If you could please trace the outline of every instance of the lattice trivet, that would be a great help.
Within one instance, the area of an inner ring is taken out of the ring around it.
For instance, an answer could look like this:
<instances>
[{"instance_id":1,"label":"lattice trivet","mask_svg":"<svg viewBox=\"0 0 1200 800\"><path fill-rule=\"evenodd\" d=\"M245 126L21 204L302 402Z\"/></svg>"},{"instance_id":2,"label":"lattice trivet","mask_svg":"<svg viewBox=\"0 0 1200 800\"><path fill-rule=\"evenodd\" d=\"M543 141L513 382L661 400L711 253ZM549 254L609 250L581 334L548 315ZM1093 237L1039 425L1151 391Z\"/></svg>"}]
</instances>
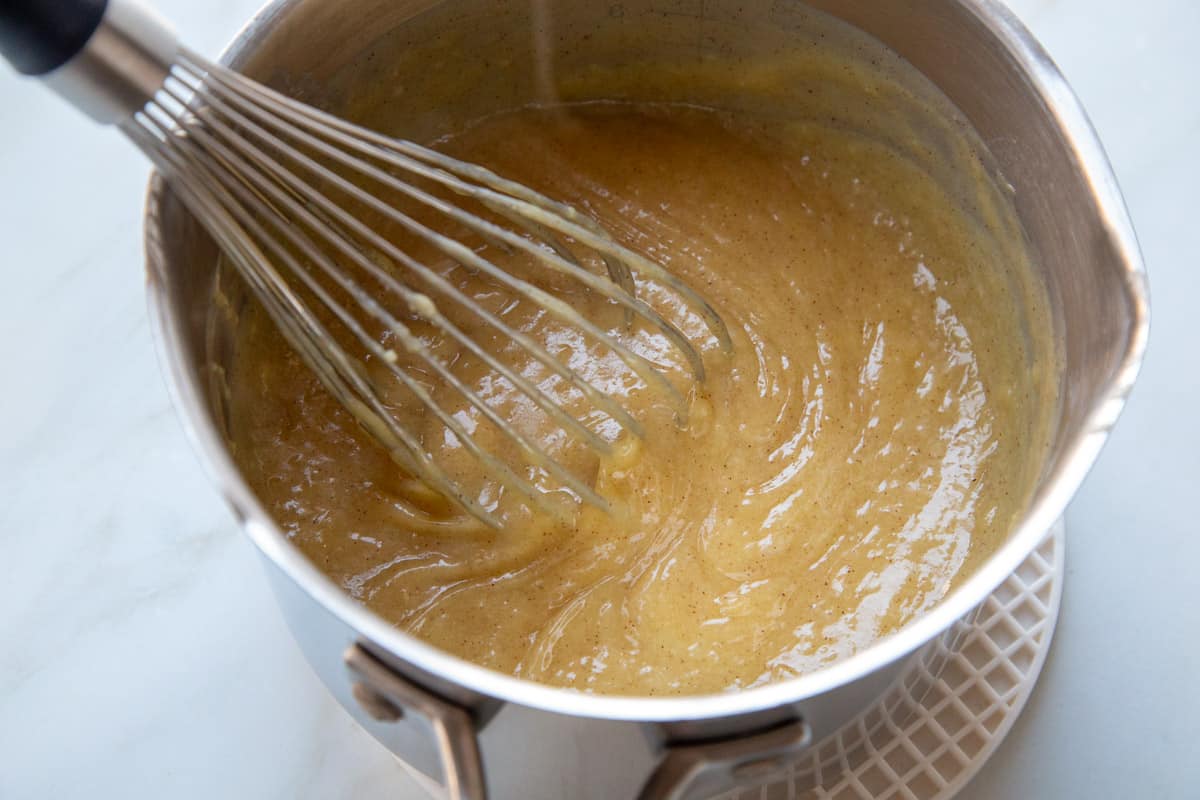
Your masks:
<instances>
[{"instance_id":1,"label":"lattice trivet","mask_svg":"<svg viewBox=\"0 0 1200 800\"><path fill-rule=\"evenodd\" d=\"M1039 547L968 619L958 623L958 631L929 653L881 702L839 733L819 744L785 776L759 788L724 794L713 800L946 800L958 792L982 766L1008 732L1029 697L1048 651L1061 601L1065 529L1059 521Z\"/></svg>"}]
</instances>

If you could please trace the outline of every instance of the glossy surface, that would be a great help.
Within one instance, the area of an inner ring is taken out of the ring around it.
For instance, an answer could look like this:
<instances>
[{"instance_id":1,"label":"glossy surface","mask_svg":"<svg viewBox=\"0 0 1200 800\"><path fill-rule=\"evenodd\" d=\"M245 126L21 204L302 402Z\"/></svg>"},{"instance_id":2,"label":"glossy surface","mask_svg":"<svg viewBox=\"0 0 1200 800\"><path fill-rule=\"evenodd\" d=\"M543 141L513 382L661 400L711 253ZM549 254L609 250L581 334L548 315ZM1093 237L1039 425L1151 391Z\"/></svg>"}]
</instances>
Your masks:
<instances>
[{"instance_id":1,"label":"glossy surface","mask_svg":"<svg viewBox=\"0 0 1200 800\"><path fill-rule=\"evenodd\" d=\"M610 355L461 267L444 263L444 274L598 382L623 396L648 428L644 443L618 439L618 455L595 462L479 366L446 350L460 376L586 474L617 508L611 517L586 509L568 526L505 505L501 488L475 481L509 518L505 531L492 535L430 510L385 455L334 405L260 314L246 313L233 378L233 436L244 471L272 512L308 556L356 597L399 626L467 659L537 681L612 694L691 694L750 686L809 672L860 650L934 604L998 546L1022 511L1038 475L1054 404L1047 312L1022 251L1005 231L957 205L931 178L881 144L821 124L764 125L700 110L654 106L588 105L494 116L453 138L445 147L591 212L624 241L657 259L705 294L734 331L735 353L727 357L662 287L643 287L705 350L711 380L691 390L691 425L680 431L663 401ZM474 465L455 439L425 417L413 416L429 447L467 483ZM637 329L626 335L629 344L683 378L678 356L662 338ZM488 423L453 391L440 390L440 403L483 437ZM552 390L555 382L498 340L493 349ZM604 304L581 294L572 300L604 319ZM612 422L592 415L596 430L617 439ZM607 313L613 332L621 332L620 315Z\"/></svg>"}]
</instances>

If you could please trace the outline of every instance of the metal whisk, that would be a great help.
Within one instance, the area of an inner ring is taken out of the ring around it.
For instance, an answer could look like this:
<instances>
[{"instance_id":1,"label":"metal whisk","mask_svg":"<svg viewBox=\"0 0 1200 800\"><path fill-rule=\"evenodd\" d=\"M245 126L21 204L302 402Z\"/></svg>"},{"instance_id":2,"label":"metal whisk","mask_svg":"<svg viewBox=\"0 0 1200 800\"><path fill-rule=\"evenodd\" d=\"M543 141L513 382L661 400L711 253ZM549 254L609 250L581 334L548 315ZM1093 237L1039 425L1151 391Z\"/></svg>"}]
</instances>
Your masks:
<instances>
[{"instance_id":1,"label":"metal whisk","mask_svg":"<svg viewBox=\"0 0 1200 800\"><path fill-rule=\"evenodd\" d=\"M372 356L451 432L489 475L536 507L544 507L542 492L513 466L481 446L459 420L447 412L374 331L385 330L406 354L456 390L513 444L527 465L545 471L584 502L607 509L605 499L502 416L458 377L384 300L391 300L502 376L564 430L599 453L608 453L612 445L534 383L511 369L442 312L440 302L470 313L574 388L592 405L632 434L642 436L640 423L614 398L579 375L529 335L513 328L366 220L383 219L426 249L485 275L611 350L645 383L662 391L685 421L687 408L680 392L660 369L572 307L564 298L498 266L473 247L412 214L408 204L597 293L623 310L627 324L635 319L661 333L680 351L695 381L704 381L705 365L695 344L638 295L634 275L667 286L699 316L726 350L731 344L725 325L705 300L663 267L614 241L592 218L488 170L411 143L374 133L287 97L202 58L179 44L168 28L139 6L102 0L14 0L0 9L0 49L21 73L36 75L99 122L117 125L151 160L218 243L291 344L334 396L412 474L488 525L498 525L493 513L457 484L385 405L377 381L363 367L363 355ZM404 207L380 198L389 195L405 198ZM607 275L588 268L602 262Z\"/></svg>"}]
</instances>

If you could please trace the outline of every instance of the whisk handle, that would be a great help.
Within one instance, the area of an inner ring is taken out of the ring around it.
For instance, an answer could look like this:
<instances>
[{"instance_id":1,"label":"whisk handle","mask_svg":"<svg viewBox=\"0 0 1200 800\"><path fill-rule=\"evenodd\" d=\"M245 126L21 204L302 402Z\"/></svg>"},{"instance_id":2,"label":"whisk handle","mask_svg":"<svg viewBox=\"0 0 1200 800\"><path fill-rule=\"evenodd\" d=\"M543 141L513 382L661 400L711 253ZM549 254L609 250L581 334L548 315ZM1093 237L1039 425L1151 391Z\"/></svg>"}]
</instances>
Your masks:
<instances>
[{"instance_id":1,"label":"whisk handle","mask_svg":"<svg viewBox=\"0 0 1200 800\"><path fill-rule=\"evenodd\" d=\"M31 76L43 75L63 65L84 48L103 18L107 0L5 0L0 6L0 51L18 72Z\"/></svg>"},{"instance_id":2,"label":"whisk handle","mask_svg":"<svg viewBox=\"0 0 1200 800\"><path fill-rule=\"evenodd\" d=\"M124 0L0 0L0 51L19 73L40 77L50 87L100 123L118 123L140 110L161 88L179 48L172 31L145 7Z\"/></svg>"}]
</instances>

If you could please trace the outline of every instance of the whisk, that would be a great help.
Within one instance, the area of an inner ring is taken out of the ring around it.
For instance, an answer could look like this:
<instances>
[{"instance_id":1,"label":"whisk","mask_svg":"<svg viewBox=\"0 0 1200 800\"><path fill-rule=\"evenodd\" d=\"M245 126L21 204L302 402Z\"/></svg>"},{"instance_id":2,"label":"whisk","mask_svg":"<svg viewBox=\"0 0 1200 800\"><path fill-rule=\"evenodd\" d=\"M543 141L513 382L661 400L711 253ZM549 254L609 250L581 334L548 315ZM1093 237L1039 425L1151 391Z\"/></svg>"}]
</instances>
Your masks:
<instances>
[{"instance_id":1,"label":"whisk","mask_svg":"<svg viewBox=\"0 0 1200 800\"><path fill-rule=\"evenodd\" d=\"M117 125L149 158L219 245L288 341L331 393L407 472L491 527L499 524L495 514L447 473L381 399L379 372L363 369L363 356L374 357L388 379L400 382L478 461L488 476L515 492L531 507L549 508L527 468L541 469L583 502L607 510L607 500L466 386L409 324L418 319L495 371L565 431L601 455L613 445L540 387L504 363L443 312L441 303L470 314L578 391L594 407L634 436L644 435L639 421L610 394L589 382L536 341L461 291L408 248L383 235L368 219L384 219L424 248L487 276L610 350L641 380L672 402L679 422L686 421L686 400L664 371L550 290L509 272L475 248L382 197L390 195L600 295L622 311L627 327L637 321L664 335L680 353L697 383L706 378L699 348L639 295L636 277L668 287L704 320L711 335L728 351L731 339L721 318L703 298L661 265L616 242L592 217L483 168L403 140L383 136L296 101L205 59L180 44L166 25L141 5L103 0L7 0L0 12L0 49L19 72L36 76L100 123ZM526 474L479 444L459 420L439 406L425 384L372 332L383 328L424 373L438 376L495 426L524 459ZM407 321L390 309L385 297L407 311Z\"/></svg>"}]
</instances>

